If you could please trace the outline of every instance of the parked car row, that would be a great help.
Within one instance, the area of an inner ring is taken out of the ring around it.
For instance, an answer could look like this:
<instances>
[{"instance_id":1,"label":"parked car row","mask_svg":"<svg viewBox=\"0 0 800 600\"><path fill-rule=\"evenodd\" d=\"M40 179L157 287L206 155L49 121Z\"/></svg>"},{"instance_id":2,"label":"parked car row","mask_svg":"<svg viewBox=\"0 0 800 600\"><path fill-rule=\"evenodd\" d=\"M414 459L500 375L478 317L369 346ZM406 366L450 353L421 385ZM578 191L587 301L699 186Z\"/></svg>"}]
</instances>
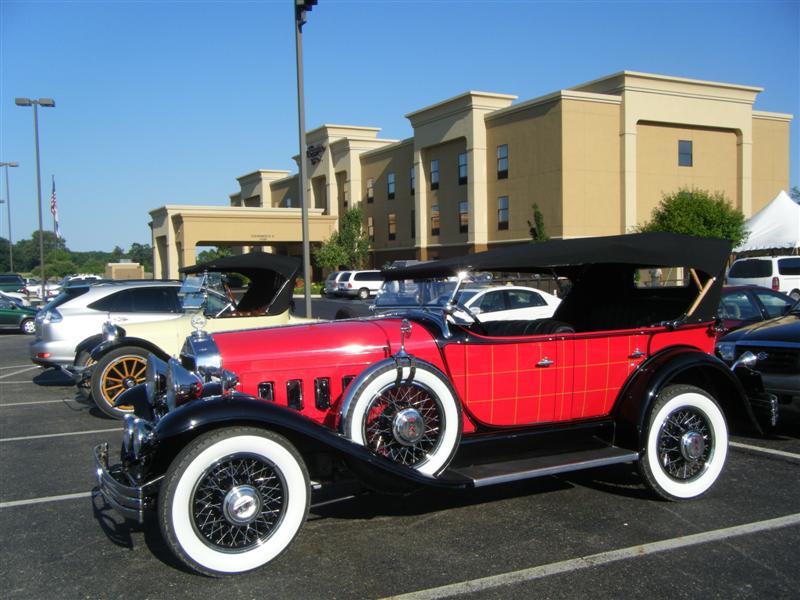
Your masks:
<instances>
[{"instance_id":1,"label":"parked car row","mask_svg":"<svg viewBox=\"0 0 800 600\"><path fill-rule=\"evenodd\" d=\"M364 299L374 296L379 292L384 280L380 270L367 270L365 271L334 271L326 278L322 292L324 296L340 296Z\"/></svg>"},{"instance_id":2,"label":"parked car row","mask_svg":"<svg viewBox=\"0 0 800 600\"><path fill-rule=\"evenodd\" d=\"M714 355L724 268L731 247L727 242L661 233L647 233L603 238L553 241L512 247L384 271L387 288L376 299L380 314L366 318L211 333L199 321L176 358L153 352L146 359L146 381L123 391L116 402L134 408L125 418L122 450L114 457L106 443L94 448L99 493L123 516L140 522L154 510L167 547L188 568L207 575L238 573L268 564L289 546L306 520L312 483L317 487L350 475L371 488L403 493L424 486L467 489L625 462L637 464L642 483L658 497L673 501L697 498L712 488L725 467L730 427L759 432L765 416L763 385L754 367L761 358L745 351L729 366ZM573 287L548 318L525 315L499 322L486 319L494 307L512 310L516 289L472 290L465 271L549 273L569 279ZM637 269L686 268L693 277L670 287L637 287ZM125 340L123 327L108 326L108 338Z\"/></svg>"}]
</instances>

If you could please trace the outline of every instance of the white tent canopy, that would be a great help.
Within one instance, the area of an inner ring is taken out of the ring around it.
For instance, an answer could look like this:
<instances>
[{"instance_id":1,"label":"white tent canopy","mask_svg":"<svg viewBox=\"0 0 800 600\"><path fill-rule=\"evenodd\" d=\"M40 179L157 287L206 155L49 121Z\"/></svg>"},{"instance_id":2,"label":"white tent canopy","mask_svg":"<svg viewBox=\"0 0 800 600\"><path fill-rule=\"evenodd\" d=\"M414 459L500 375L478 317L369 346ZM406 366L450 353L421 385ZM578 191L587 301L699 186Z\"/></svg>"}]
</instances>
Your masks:
<instances>
[{"instance_id":1,"label":"white tent canopy","mask_svg":"<svg viewBox=\"0 0 800 600\"><path fill-rule=\"evenodd\" d=\"M781 191L769 204L745 222L745 226L749 233L747 240L733 251L738 253L765 250L783 250L789 253L796 252L800 245L800 205L794 202L785 191Z\"/></svg>"}]
</instances>

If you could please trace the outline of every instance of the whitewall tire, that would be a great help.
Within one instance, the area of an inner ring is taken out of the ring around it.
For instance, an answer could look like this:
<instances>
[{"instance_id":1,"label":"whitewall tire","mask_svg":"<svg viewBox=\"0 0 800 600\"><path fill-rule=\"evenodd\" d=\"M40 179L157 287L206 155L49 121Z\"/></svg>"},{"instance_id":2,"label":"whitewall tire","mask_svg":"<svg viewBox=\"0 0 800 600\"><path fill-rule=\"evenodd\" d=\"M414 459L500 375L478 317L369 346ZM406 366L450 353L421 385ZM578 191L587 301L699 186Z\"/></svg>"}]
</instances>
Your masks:
<instances>
[{"instance_id":1,"label":"whitewall tire","mask_svg":"<svg viewBox=\"0 0 800 600\"><path fill-rule=\"evenodd\" d=\"M397 463L414 469L426 475L435 476L449 464L459 445L462 426L461 410L451 385L435 367L417 363L412 374L411 367L403 367L399 386L396 365L391 361L358 378L353 384L351 399L342 420L344 435L355 443L368 447L373 452Z\"/></svg>"},{"instance_id":2,"label":"whitewall tire","mask_svg":"<svg viewBox=\"0 0 800 600\"><path fill-rule=\"evenodd\" d=\"M698 497L708 491L718 479L726 461L728 445L728 431L725 417L716 401L705 390L689 385L673 385L667 387L661 392L652 409L644 439L644 450L639 462L639 469L648 487L660 497L670 500L684 500Z\"/></svg>"},{"instance_id":3,"label":"whitewall tire","mask_svg":"<svg viewBox=\"0 0 800 600\"><path fill-rule=\"evenodd\" d=\"M237 427L212 431L195 439L174 459L163 480L158 503L159 522L165 540L178 559L191 569L203 574L214 576L244 572L263 566L276 558L290 545L305 521L310 501L309 478L303 461L296 449L283 437L275 433L254 428Z\"/></svg>"}]
</instances>

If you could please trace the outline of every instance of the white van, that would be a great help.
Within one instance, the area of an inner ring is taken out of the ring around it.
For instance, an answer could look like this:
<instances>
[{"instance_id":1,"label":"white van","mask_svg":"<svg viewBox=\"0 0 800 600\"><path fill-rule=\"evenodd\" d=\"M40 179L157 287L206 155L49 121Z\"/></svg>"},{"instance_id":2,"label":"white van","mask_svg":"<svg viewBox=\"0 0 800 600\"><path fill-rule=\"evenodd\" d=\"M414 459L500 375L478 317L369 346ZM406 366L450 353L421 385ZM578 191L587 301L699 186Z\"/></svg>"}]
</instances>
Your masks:
<instances>
[{"instance_id":1,"label":"white van","mask_svg":"<svg viewBox=\"0 0 800 600\"><path fill-rule=\"evenodd\" d=\"M800 256L778 256L774 257L754 257L738 259L732 265L727 275L728 285L755 285L764 287L787 294L796 300L800 298Z\"/></svg>"},{"instance_id":2,"label":"white van","mask_svg":"<svg viewBox=\"0 0 800 600\"><path fill-rule=\"evenodd\" d=\"M338 279L338 294L348 296L356 296L362 299L366 299L371 296L375 296L380 289L384 280L380 271L376 270L370 270L366 271L344 271Z\"/></svg>"}]
</instances>

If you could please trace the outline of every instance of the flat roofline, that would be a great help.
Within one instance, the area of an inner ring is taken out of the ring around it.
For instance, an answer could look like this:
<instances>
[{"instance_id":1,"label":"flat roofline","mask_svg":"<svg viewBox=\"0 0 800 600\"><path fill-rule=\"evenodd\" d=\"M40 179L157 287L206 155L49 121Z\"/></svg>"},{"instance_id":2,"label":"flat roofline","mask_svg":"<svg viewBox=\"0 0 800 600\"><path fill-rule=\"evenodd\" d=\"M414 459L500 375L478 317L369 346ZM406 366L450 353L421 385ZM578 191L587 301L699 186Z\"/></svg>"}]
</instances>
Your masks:
<instances>
[{"instance_id":1,"label":"flat roofline","mask_svg":"<svg viewBox=\"0 0 800 600\"><path fill-rule=\"evenodd\" d=\"M258 169L258 170L247 173L235 178L239 181L256 176L260 176L264 174L269 174L284 175L289 173L291 171L282 170L262 169Z\"/></svg>"},{"instance_id":2,"label":"flat roofline","mask_svg":"<svg viewBox=\"0 0 800 600\"><path fill-rule=\"evenodd\" d=\"M560 90L549 94L521 102L508 107L496 110L486 115L485 119L488 121L532 108L552 102L567 100L573 100L620 105L622 101L620 96L579 91L575 90Z\"/></svg>"},{"instance_id":3,"label":"flat roofline","mask_svg":"<svg viewBox=\"0 0 800 600\"><path fill-rule=\"evenodd\" d=\"M574 86L568 89L577 90L620 77L634 77L655 80L706 86L746 91L760 93L764 88L760 87L703 80L650 73L627 70L624 70L613 74L605 76Z\"/></svg>"},{"instance_id":4,"label":"flat roofline","mask_svg":"<svg viewBox=\"0 0 800 600\"><path fill-rule=\"evenodd\" d=\"M413 145L414 141L414 137L410 138L407 138L403 140L396 140L391 143L378 148L373 149L362 152L360 156L363 158L382 153L391 151L406 145Z\"/></svg>"},{"instance_id":5,"label":"flat roofline","mask_svg":"<svg viewBox=\"0 0 800 600\"><path fill-rule=\"evenodd\" d=\"M311 130L307 130L306 135L310 135L314 133L320 132L326 129L330 129L334 128L339 129L347 129L351 130L377 133L381 131L381 128L377 127L346 125L325 123Z\"/></svg>"},{"instance_id":6,"label":"flat roofline","mask_svg":"<svg viewBox=\"0 0 800 600\"><path fill-rule=\"evenodd\" d=\"M753 118L778 121L785 122L789 122L793 120L794 116L793 114L764 111L753 110L752 113Z\"/></svg>"}]
</instances>

